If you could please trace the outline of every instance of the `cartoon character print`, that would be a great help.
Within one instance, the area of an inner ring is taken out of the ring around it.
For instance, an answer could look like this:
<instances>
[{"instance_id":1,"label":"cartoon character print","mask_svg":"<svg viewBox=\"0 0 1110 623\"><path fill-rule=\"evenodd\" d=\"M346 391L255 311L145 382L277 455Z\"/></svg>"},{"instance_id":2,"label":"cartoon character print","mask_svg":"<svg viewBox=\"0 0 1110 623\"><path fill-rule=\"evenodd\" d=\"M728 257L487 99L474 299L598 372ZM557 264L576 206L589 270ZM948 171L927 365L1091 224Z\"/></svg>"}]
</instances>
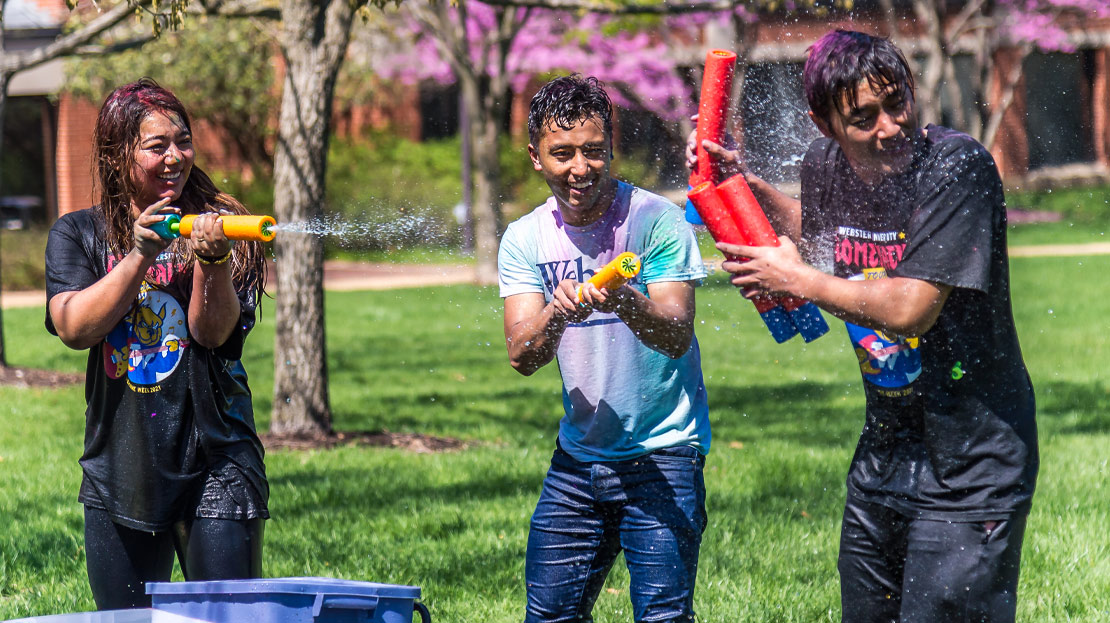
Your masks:
<instances>
[{"instance_id":1,"label":"cartoon character print","mask_svg":"<svg viewBox=\"0 0 1110 623\"><path fill-rule=\"evenodd\" d=\"M136 305L128 316L107 336L104 351L106 372L111 379L121 378L125 373L130 385L137 387L149 387L159 383L172 374L180 363L185 349L189 344L185 313L175 298L165 292L152 288L144 282Z\"/></svg>"},{"instance_id":2,"label":"cartoon character print","mask_svg":"<svg viewBox=\"0 0 1110 623\"><path fill-rule=\"evenodd\" d=\"M911 384L922 373L922 362L919 347L919 338L906 338L888 335L883 332L849 323L845 323L859 363L864 380L883 388L902 388ZM881 268L864 269L862 274L851 277L852 280L876 279L886 277L885 269Z\"/></svg>"}]
</instances>

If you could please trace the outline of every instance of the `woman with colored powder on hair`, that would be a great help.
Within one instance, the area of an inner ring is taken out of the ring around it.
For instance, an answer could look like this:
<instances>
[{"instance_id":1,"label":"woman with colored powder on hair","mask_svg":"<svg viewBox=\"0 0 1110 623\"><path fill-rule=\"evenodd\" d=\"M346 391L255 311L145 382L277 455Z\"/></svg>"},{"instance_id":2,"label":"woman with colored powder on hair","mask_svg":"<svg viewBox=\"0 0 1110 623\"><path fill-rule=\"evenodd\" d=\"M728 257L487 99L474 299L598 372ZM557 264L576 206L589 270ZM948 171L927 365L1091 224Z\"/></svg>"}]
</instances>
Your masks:
<instances>
[{"instance_id":1,"label":"woman with colored powder on hair","mask_svg":"<svg viewBox=\"0 0 1110 623\"><path fill-rule=\"evenodd\" d=\"M170 580L175 553L188 581L260 577L263 523L267 516L268 488L245 370L240 360L246 335L254 325L256 305L263 291L265 264L261 243L234 243L225 236L218 215L247 213L239 202L219 189L196 164L190 122L183 105L172 93L146 78L113 90L101 107L94 134L94 169L100 205L62 216L50 231L46 254L48 300L46 327L72 349L89 349L86 383L86 425L79 501L84 505L87 568L93 595L99 610L150 606L144 583ZM150 228L170 214L197 214L191 238L164 239Z\"/></svg>"}]
</instances>

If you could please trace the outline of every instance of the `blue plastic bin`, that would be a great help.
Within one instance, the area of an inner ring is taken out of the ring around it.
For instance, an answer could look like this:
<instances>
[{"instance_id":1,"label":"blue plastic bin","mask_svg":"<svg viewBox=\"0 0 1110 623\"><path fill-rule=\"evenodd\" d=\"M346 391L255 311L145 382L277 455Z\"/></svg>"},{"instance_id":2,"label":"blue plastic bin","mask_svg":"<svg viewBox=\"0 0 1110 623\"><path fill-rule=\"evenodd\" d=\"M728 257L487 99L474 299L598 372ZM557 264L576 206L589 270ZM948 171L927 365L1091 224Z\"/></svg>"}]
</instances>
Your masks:
<instances>
[{"instance_id":1,"label":"blue plastic bin","mask_svg":"<svg viewBox=\"0 0 1110 623\"><path fill-rule=\"evenodd\" d=\"M207 623L207 622L167 612L157 611L150 609L129 609L49 615L9 620L5 623Z\"/></svg>"},{"instance_id":2,"label":"blue plastic bin","mask_svg":"<svg viewBox=\"0 0 1110 623\"><path fill-rule=\"evenodd\" d=\"M315 577L240 580L148 583L147 594L152 595L153 609L217 623L412 623L414 611L419 613L423 623L431 623L427 608L417 602L420 596L420 587L383 584Z\"/></svg>"}]
</instances>

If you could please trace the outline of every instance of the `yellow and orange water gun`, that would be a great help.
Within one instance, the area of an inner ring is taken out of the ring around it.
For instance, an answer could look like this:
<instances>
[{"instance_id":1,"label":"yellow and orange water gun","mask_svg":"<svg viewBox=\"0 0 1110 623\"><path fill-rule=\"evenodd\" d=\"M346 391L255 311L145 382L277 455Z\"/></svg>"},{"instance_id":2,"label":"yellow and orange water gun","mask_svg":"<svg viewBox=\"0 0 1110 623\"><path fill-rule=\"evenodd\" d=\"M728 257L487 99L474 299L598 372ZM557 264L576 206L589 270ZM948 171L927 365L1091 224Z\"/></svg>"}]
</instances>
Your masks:
<instances>
[{"instance_id":1,"label":"yellow and orange water gun","mask_svg":"<svg viewBox=\"0 0 1110 623\"><path fill-rule=\"evenodd\" d=\"M277 235L272 229L276 224L275 218L268 215L220 215L218 219L222 222L225 236L232 240L239 240L269 242ZM168 239L180 237L190 237L195 219L197 215L192 214L181 216L174 214L170 214L150 228L162 237Z\"/></svg>"},{"instance_id":2,"label":"yellow and orange water gun","mask_svg":"<svg viewBox=\"0 0 1110 623\"><path fill-rule=\"evenodd\" d=\"M623 252L595 273L587 282L599 289L605 288L611 291L618 288L637 275L641 268L641 261L635 253L629 252ZM582 303L582 287L580 284L577 289L577 300Z\"/></svg>"}]
</instances>

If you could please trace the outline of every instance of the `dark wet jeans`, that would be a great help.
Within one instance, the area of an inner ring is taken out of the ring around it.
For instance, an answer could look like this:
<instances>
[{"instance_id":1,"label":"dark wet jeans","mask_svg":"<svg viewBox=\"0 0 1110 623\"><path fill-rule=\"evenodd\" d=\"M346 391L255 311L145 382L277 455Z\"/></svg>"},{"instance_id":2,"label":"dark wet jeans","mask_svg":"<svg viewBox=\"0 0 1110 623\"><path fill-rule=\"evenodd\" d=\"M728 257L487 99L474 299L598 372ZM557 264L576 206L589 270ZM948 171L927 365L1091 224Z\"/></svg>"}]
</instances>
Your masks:
<instances>
[{"instance_id":1,"label":"dark wet jeans","mask_svg":"<svg viewBox=\"0 0 1110 623\"><path fill-rule=\"evenodd\" d=\"M952 522L909 518L885 506L865 503L849 497L844 513L838 566L841 578L842 622L850 623L1014 623L1017 587L1026 514L1021 512L999 522Z\"/></svg>"},{"instance_id":2,"label":"dark wet jeans","mask_svg":"<svg viewBox=\"0 0 1110 623\"><path fill-rule=\"evenodd\" d=\"M561 449L556 449L531 523L526 556L527 622L589 622L595 600L618 553L623 550L630 575L630 593L635 621L694 621L693 598L701 536L706 524L703 458L696 449L687 446L659 450L637 459L614 462L578 462Z\"/></svg>"}]
</instances>

